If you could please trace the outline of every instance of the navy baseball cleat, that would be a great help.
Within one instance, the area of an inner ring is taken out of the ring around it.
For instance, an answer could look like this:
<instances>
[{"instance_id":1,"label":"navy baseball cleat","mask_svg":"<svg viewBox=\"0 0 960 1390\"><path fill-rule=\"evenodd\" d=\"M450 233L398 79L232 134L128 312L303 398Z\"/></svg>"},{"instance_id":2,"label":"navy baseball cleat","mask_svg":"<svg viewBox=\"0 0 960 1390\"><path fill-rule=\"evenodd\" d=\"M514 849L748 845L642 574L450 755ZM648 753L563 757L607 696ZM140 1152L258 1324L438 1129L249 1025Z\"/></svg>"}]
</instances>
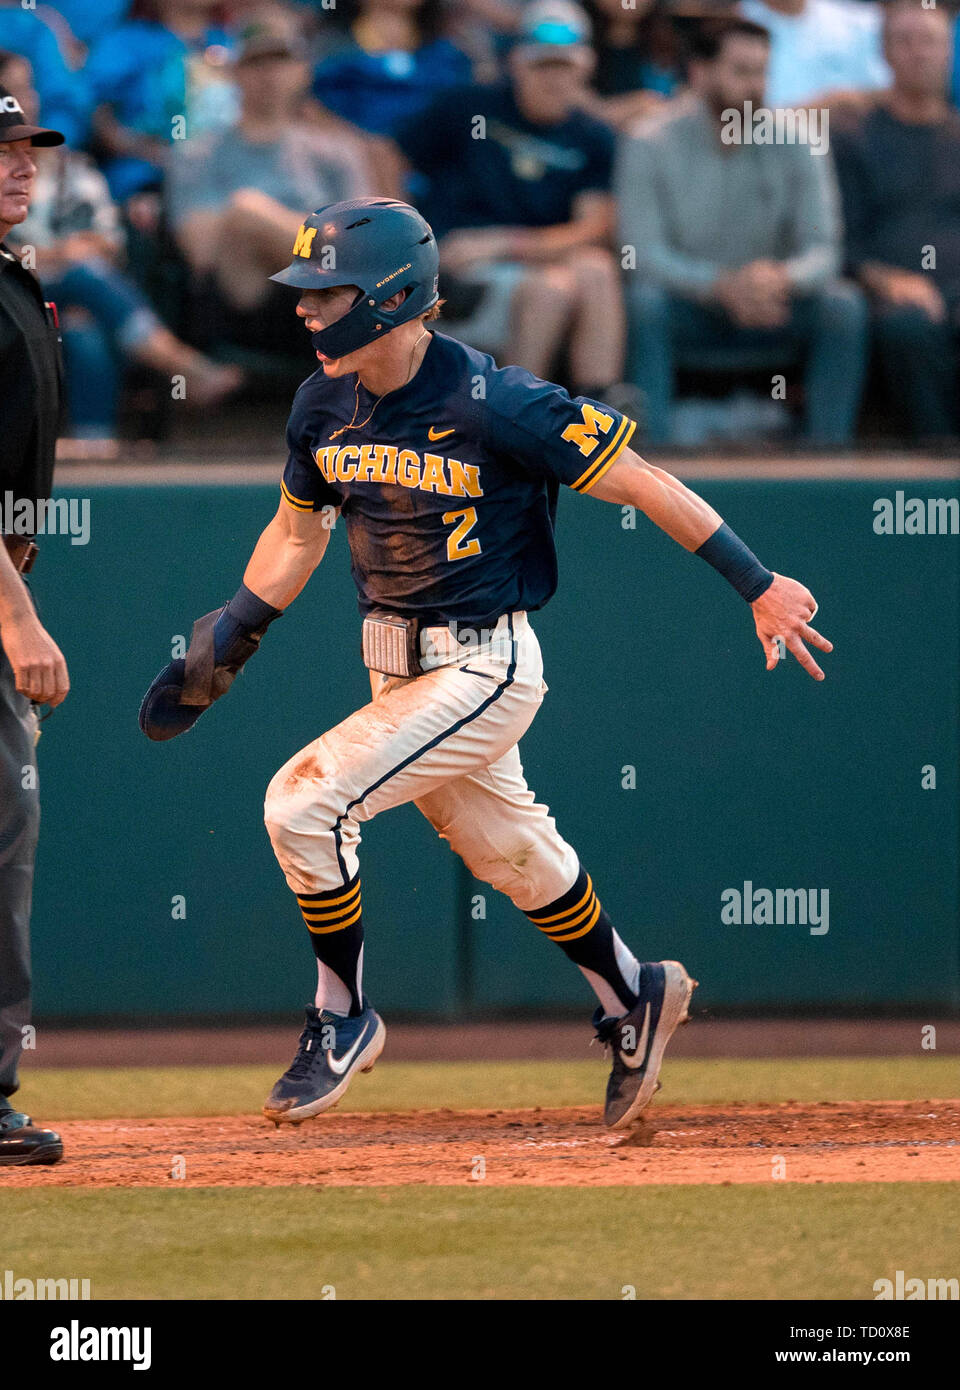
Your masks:
<instances>
[{"instance_id":1,"label":"navy baseball cleat","mask_svg":"<svg viewBox=\"0 0 960 1390\"><path fill-rule=\"evenodd\" d=\"M385 1046L386 1029L382 1020L364 998L364 1011L356 1016L343 1016L308 1005L306 1009L306 1025L300 1037L297 1054L290 1067L277 1082L263 1107L263 1114L277 1125L286 1122L297 1124L336 1105L345 1092L355 1071L370 1071Z\"/></svg>"},{"instance_id":2,"label":"navy baseball cleat","mask_svg":"<svg viewBox=\"0 0 960 1390\"><path fill-rule=\"evenodd\" d=\"M619 1018L605 1017L601 1007L595 1012L593 1021L599 1040L610 1047L613 1054L613 1065L606 1092L604 1119L607 1127L625 1129L638 1119L659 1088L658 1078L665 1048L677 1026L689 1020L689 1003L697 984L678 961L665 961L658 963L645 963L641 969L639 999L631 1010Z\"/></svg>"}]
</instances>

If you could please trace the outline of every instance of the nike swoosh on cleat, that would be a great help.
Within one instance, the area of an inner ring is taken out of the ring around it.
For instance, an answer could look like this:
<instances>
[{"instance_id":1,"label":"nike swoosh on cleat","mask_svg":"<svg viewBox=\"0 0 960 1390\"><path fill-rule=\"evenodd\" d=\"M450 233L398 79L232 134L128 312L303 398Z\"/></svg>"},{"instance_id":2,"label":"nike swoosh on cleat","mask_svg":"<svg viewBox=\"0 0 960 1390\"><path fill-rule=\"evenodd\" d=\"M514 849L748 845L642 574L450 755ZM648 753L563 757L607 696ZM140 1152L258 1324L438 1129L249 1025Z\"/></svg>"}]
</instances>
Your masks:
<instances>
[{"instance_id":1,"label":"nike swoosh on cleat","mask_svg":"<svg viewBox=\"0 0 960 1390\"><path fill-rule=\"evenodd\" d=\"M365 1028L353 1046L341 1059L335 1058L331 1052L328 1056L327 1060L329 1068L337 1075L343 1075L364 1041L366 1036L367 1028Z\"/></svg>"},{"instance_id":2,"label":"nike swoosh on cleat","mask_svg":"<svg viewBox=\"0 0 960 1390\"><path fill-rule=\"evenodd\" d=\"M453 428L437 432L436 427L430 427L428 431L428 438L431 442L435 442L448 436L455 432L455 428Z\"/></svg>"},{"instance_id":3,"label":"nike swoosh on cleat","mask_svg":"<svg viewBox=\"0 0 960 1390\"><path fill-rule=\"evenodd\" d=\"M635 1070L642 1066L646 1054L650 1017L650 1005L649 1000L645 1007L644 1019L638 1043L632 1058L621 1053L623 1064Z\"/></svg>"}]
</instances>

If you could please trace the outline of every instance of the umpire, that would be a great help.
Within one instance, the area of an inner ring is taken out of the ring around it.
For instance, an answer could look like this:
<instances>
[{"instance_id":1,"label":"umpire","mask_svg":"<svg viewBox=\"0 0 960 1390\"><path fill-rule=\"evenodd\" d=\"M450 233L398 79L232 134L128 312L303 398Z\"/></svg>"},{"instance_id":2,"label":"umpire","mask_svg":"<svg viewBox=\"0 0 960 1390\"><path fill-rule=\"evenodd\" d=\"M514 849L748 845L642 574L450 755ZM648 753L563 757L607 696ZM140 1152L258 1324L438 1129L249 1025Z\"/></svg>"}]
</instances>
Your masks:
<instances>
[{"instance_id":1,"label":"umpire","mask_svg":"<svg viewBox=\"0 0 960 1390\"><path fill-rule=\"evenodd\" d=\"M3 544L0 548L0 1165L56 1163L63 1153L60 1135L34 1125L30 1116L14 1109L7 1098L18 1090L18 1066L25 1027L30 1019L30 965L29 924L39 816L35 746L38 726L33 704L58 705L70 688L64 656L40 623L23 577L34 561L38 504L50 495L61 398L61 368L55 310L45 304L40 284L2 242L12 227L26 219L37 166L32 147L62 145L62 134L30 124L16 98L0 87L0 486L0 515Z\"/></svg>"}]
</instances>

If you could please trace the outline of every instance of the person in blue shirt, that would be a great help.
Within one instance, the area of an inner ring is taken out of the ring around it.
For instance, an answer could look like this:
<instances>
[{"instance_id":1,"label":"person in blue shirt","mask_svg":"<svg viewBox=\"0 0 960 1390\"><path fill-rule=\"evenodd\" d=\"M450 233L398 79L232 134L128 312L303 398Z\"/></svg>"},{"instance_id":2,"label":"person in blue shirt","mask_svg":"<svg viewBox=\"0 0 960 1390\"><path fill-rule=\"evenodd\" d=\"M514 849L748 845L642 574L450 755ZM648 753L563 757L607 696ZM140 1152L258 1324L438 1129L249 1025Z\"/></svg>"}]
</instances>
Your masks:
<instances>
[{"instance_id":1,"label":"person in blue shirt","mask_svg":"<svg viewBox=\"0 0 960 1390\"><path fill-rule=\"evenodd\" d=\"M609 125L582 111L594 62L586 15L568 0L542 0L525 10L504 81L442 92L423 113L400 126L394 138L401 156L426 185L415 200L440 238L441 268L457 287L473 287L483 295L458 324L459 336L478 347L500 354L542 376L550 374L561 351L566 350L571 386L586 395L606 394L623 379L626 329L619 265L611 249L616 215L611 185L615 135Z\"/></svg>"},{"instance_id":2,"label":"person in blue shirt","mask_svg":"<svg viewBox=\"0 0 960 1390\"><path fill-rule=\"evenodd\" d=\"M101 37L92 49L84 72L94 108L93 129L102 157L102 166L114 198L121 203L134 194L161 186L177 119L185 121L184 136L191 137L226 127L236 116L236 102L226 65L232 43L229 33L211 23L211 12L219 8L212 0L135 0L129 19Z\"/></svg>"},{"instance_id":3,"label":"person in blue shirt","mask_svg":"<svg viewBox=\"0 0 960 1390\"><path fill-rule=\"evenodd\" d=\"M846 260L869 297L878 358L890 401L904 414L895 427L924 446L955 454L960 440L960 404L957 387L960 364L960 115L950 103L948 89L951 58L950 18L940 9L926 9L896 0L884 11L884 51L894 82L867 110L844 112L831 125L832 150L843 202ZM931 265L923 253L929 247L937 248Z\"/></svg>"},{"instance_id":4,"label":"person in blue shirt","mask_svg":"<svg viewBox=\"0 0 960 1390\"><path fill-rule=\"evenodd\" d=\"M370 1069L383 1049L386 1028L363 991L364 928L359 859L361 825L381 812L412 801L476 876L499 889L579 967L598 997L594 1026L614 1053L604 1118L612 1128L630 1128L653 1097L666 1043L687 1014L695 983L678 961L640 963L613 927L588 872L525 782L517 743L536 716L545 692L542 658L529 615L549 602L559 578L553 524L559 487L639 509L675 540L719 569L748 603L771 670L778 658L778 636L814 679L824 675L804 643L829 651L830 643L809 626L817 605L805 586L766 569L703 499L630 450L635 422L601 401L577 397L517 366L498 367L492 358L430 328L439 308L437 247L431 228L411 206L386 199L359 199L320 209L300 226L289 267L272 278L301 290L296 314L311 335L320 367L298 390L291 413L279 508L259 539L235 598L197 621L186 658L169 663L150 686L140 710L141 728L156 742L184 733L228 687L271 623L289 607L324 556L332 530L343 518L362 616L362 653L370 672L372 701L288 759L266 790L265 817L273 847L306 925L317 961L317 989L293 1064L272 1089L263 1112L276 1123L298 1123L335 1105L357 1071Z\"/></svg>"},{"instance_id":5,"label":"person in blue shirt","mask_svg":"<svg viewBox=\"0 0 960 1390\"><path fill-rule=\"evenodd\" d=\"M118 26L126 17L131 7L131 0L45 0L46 6L55 10L63 17L75 39L80 43L89 46L104 34Z\"/></svg>"},{"instance_id":6,"label":"person in blue shirt","mask_svg":"<svg viewBox=\"0 0 960 1390\"><path fill-rule=\"evenodd\" d=\"M373 135L390 135L403 120L422 110L440 89L470 81L471 60L441 34L442 0L341 0L334 15L343 27L344 39L317 64L312 93L325 109Z\"/></svg>"},{"instance_id":7,"label":"person in blue shirt","mask_svg":"<svg viewBox=\"0 0 960 1390\"><path fill-rule=\"evenodd\" d=\"M628 129L631 123L652 113L679 89L685 78L683 47L678 29L662 0L636 0L628 7L619 0L582 0L593 24L597 64L593 87L598 99L596 109L618 128Z\"/></svg>"},{"instance_id":8,"label":"person in blue shirt","mask_svg":"<svg viewBox=\"0 0 960 1390\"><path fill-rule=\"evenodd\" d=\"M0 49L23 58L30 63L40 100L40 117L46 123L54 126L63 133L66 143L74 148L82 146L89 132L91 98L85 73L71 71L55 34L44 18L34 10L22 8L18 0L0 0Z\"/></svg>"}]
</instances>

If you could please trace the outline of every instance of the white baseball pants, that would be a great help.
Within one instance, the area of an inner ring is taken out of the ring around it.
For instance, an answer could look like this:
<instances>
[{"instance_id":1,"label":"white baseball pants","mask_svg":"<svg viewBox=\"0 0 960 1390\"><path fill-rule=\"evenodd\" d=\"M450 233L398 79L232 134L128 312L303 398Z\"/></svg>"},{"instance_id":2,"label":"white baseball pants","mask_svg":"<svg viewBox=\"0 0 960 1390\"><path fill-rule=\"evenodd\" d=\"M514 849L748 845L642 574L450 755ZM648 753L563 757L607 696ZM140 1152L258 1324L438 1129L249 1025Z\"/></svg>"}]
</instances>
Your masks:
<instances>
[{"instance_id":1,"label":"white baseball pants","mask_svg":"<svg viewBox=\"0 0 960 1390\"><path fill-rule=\"evenodd\" d=\"M386 809L412 801L476 876L506 894L522 912L559 899L575 882L580 867L575 852L560 836L546 806L537 803L525 782L517 744L534 719L545 692L540 646L524 612L503 616L483 647L444 649L440 640L422 663L433 667L414 679L371 674L373 700L293 756L270 781L265 802L265 820L275 853L293 892L316 894L350 882L357 875L361 825Z\"/></svg>"}]
</instances>

